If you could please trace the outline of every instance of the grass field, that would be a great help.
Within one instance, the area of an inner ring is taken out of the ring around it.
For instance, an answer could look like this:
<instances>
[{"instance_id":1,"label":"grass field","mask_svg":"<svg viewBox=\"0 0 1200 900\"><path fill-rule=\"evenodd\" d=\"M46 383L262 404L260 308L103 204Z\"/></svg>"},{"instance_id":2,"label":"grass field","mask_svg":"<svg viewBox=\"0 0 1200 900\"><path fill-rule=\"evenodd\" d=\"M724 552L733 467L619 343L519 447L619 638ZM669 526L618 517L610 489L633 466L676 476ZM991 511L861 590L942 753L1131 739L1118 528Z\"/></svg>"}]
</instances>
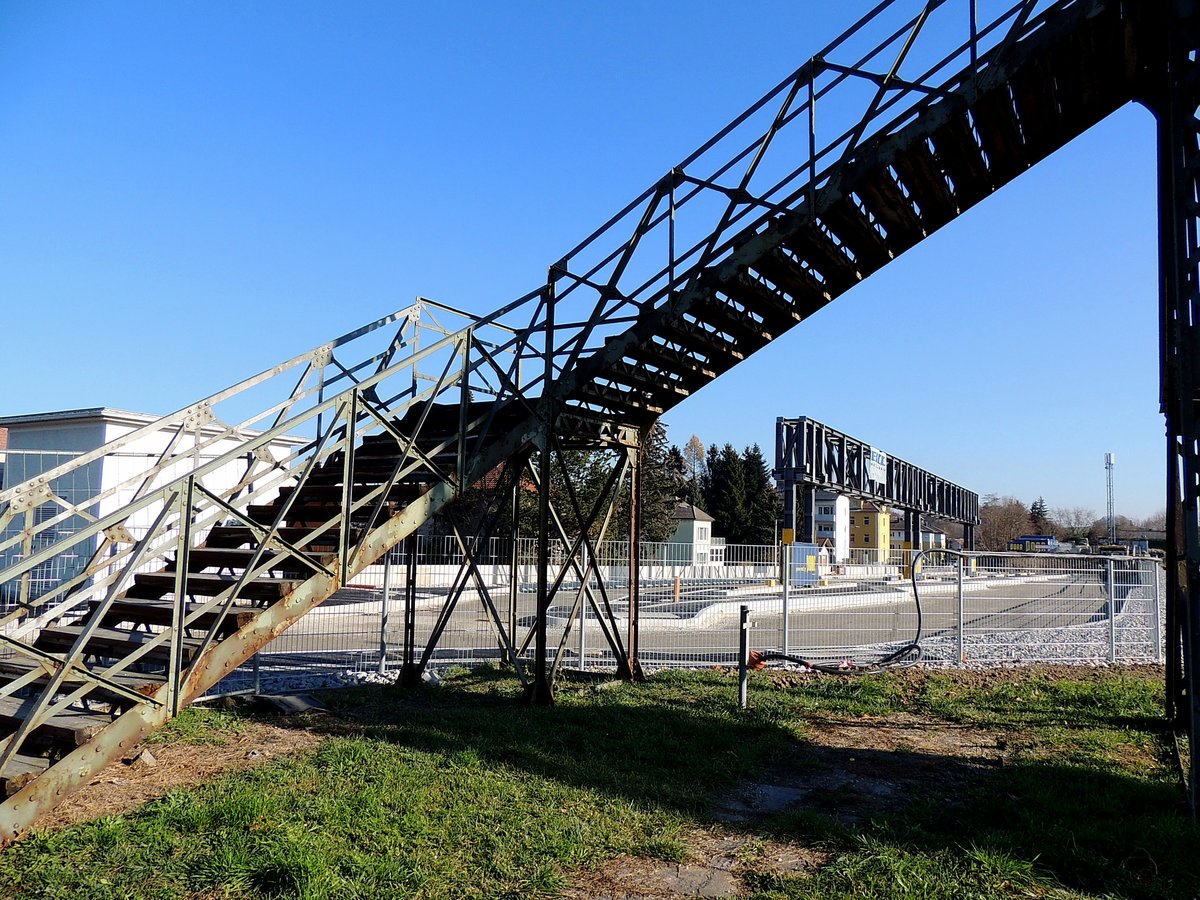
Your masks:
<instances>
[{"instance_id":1,"label":"grass field","mask_svg":"<svg viewBox=\"0 0 1200 900\"><path fill-rule=\"evenodd\" d=\"M736 709L736 680L724 672L660 673L642 685L563 683L555 709L522 709L515 680L496 670L458 671L434 689L361 688L323 694L331 713L276 723L321 734L317 747L191 788L177 788L133 812L30 835L0 854L0 896L19 898L511 897L684 896L698 884L756 898L1187 898L1200 894L1200 838L1185 810L1161 716L1161 672L1062 669L949 673L915 671L850 679L755 673L748 712ZM192 709L153 745L201 756L246 726L244 715Z\"/></svg>"}]
</instances>

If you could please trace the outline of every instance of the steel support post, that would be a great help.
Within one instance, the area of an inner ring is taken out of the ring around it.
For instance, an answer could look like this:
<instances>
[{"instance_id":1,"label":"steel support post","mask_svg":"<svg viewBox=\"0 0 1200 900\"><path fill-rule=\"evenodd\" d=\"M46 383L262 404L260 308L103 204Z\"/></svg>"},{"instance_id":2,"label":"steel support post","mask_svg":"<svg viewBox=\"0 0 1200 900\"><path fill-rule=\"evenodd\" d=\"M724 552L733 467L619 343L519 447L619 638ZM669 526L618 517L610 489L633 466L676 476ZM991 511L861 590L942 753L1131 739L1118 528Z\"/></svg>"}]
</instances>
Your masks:
<instances>
[{"instance_id":1,"label":"steel support post","mask_svg":"<svg viewBox=\"0 0 1200 900\"><path fill-rule=\"evenodd\" d=\"M792 578L793 546L789 542L780 546L782 562L782 620L781 625L782 629L781 644L782 653L787 656L790 651L789 633L790 627L790 591Z\"/></svg>"},{"instance_id":2,"label":"steel support post","mask_svg":"<svg viewBox=\"0 0 1200 900\"><path fill-rule=\"evenodd\" d=\"M964 574L964 558L959 554L957 561L957 636L958 661L960 665L965 664L966 660L965 635L965 621Z\"/></svg>"},{"instance_id":3,"label":"steel support post","mask_svg":"<svg viewBox=\"0 0 1200 900\"><path fill-rule=\"evenodd\" d=\"M549 555L551 502L550 491L552 473L551 456L556 418L556 403L551 391L554 376L555 274L551 271L544 295L546 319L545 323L544 378L542 389L542 429L539 451L538 515L536 592L537 604L534 628L534 670L532 679L525 690L523 699L528 705L552 706L554 700L547 661L547 620L551 597L549 577Z\"/></svg>"},{"instance_id":4,"label":"steel support post","mask_svg":"<svg viewBox=\"0 0 1200 900\"><path fill-rule=\"evenodd\" d=\"M738 660L739 686L738 695L740 709L746 709L748 705L748 679L749 657L749 609L748 605L742 605L740 609L739 622L739 647Z\"/></svg>"},{"instance_id":5,"label":"steel support post","mask_svg":"<svg viewBox=\"0 0 1200 900\"><path fill-rule=\"evenodd\" d=\"M1116 612L1115 595L1115 573L1114 562L1111 558L1106 560L1105 577L1105 586L1109 650L1109 663L1116 663L1116 629L1115 616Z\"/></svg>"},{"instance_id":6,"label":"steel support post","mask_svg":"<svg viewBox=\"0 0 1200 900\"><path fill-rule=\"evenodd\" d=\"M399 683L406 687L413 687L420 683L421 674L416 652L416 631L415 626L417 571L419 551L419 534L411 534L405 538L403 543L405 555L404 625L402 661Z\"/></svg>"},{"instance_id":7,"label":"steel support post","mask_svg":"<svg viewBox=\"0 0 1200 900\"><path fill-rule=\"evenodd\" d=\"M628 607L627 611L628 631L624 658L618 665L617 677L639 681L644 679L639 660L640 560L642 505L642 486L644 451L649 431L640 434L638 448L629 448L630 470Z\"/></svg>"},{"instance_id":8,"label":"steel support post","mask_svg":"<svg viewBox=\"0 0 1200 900\"><path fill-rule=\"evenodd\" d=\"M1166 420L1168 446L1167 477L1168 564L1167 571L1168 637L1167 707L1177 730L1186 731L1194 749L1200 738L1200 673L1197 666L1200 642L1200 410L1196 407L1200 391L1200 232L1197 226L1196 196L1200 196L1200 64L1195 55L1200 46L1200 8L1194 0L1169 0L1167 19L1151 24L1159 42L1158 77L1151 103L1158 120L1160 291L1162 405ZM1200 753L1192 752L1188 782L1193 817L1200 802Z\"/></svg>"},{"instance_id":9,"label":"steel support post","mask_svg":"<svg viewBox=\"0 0 1200 900\"><path fill-rule=\"evenodd\" d=\"M394 550L390 549L384 553L384 566L380 618L379 641L379 658L377 672L380 676L386 674L388 645L387 640L387 632L389 624L392 567Z\"/></svg>"}]
</instances>

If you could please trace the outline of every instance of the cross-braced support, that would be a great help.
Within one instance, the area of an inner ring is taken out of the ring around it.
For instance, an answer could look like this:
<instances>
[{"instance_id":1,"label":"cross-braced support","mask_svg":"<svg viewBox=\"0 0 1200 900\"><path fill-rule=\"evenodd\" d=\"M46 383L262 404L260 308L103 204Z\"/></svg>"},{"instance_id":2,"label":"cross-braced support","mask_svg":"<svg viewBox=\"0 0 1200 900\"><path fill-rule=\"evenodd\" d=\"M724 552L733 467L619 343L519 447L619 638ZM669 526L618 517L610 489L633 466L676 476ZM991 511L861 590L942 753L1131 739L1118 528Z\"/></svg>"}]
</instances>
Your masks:
<instances>
[{"instance_id":1,"label":"cross-braced support","mask_svg":"<svg viewBox=\"0 0 1200 900\"><path fill-rule=\"evenodd\" d=\"M1194 815L1200 802L1200 754L1196 753L1200 729L1200 549L1200 305L1200 227L1197 204L1200 193L1200 87L1200 7L1192 0L1171 0L1168 18L1155 29L1162 39L1150 104L1157 116L1159 131L1159 210L1162 409L1167 420L1167 707L1176 730L1189 734L1192 751L1189 778L1189 798Z\"/></svg>"}]
</instances>

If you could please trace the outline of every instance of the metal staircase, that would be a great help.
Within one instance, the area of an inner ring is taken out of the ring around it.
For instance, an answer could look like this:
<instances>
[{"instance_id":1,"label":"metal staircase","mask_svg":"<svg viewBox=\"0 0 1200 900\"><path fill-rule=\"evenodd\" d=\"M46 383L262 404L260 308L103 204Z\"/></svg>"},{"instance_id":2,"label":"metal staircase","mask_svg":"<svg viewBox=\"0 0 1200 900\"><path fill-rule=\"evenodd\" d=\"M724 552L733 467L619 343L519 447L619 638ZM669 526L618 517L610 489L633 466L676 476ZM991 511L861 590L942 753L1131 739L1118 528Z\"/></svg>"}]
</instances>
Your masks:
<instances>
[{"instance_id":1,"label":"metal staircase","mask_svg":"<svg viewBox=\"0 0 1200 900\"><path fill-rule=\"evenodd\" d=\"M546 284L482 318L424 300L0 493L0 585L8 614L0 623L0 788L0 840L11 840L45 810L121 755L474 485L503 500L523 481L547 486L553 458L566 447L610 448L616 457L610 497L628 475L636 499L639 449L659 416L1124 104L1144 97L1171 4L1090 0L1022 1L981 19L975 0L886 0L550 268ZM620 635L607 591L584 561L589 527L612 510L555 510L541 489L538 621L523 638L490 601L486 603L506 652L536 700L548 697L545 613L563 580L549 577L544 548L551 531L568 540L576 573L589 586L576 599L608 612L604 635L626 675L636 675L636 578L629 583L627 635ZM77 561L66 578L39 591L38 569L70 556ZM496 511L458 532L465 550L491 533ZM61 486L89 471L100 490L68 498ZM150 445L157 453L133 465L122 451ZM98 473L119 460L121 476L111 483ZM468 563L457 590L473 577Z\"/></svg>"}]
</instances>

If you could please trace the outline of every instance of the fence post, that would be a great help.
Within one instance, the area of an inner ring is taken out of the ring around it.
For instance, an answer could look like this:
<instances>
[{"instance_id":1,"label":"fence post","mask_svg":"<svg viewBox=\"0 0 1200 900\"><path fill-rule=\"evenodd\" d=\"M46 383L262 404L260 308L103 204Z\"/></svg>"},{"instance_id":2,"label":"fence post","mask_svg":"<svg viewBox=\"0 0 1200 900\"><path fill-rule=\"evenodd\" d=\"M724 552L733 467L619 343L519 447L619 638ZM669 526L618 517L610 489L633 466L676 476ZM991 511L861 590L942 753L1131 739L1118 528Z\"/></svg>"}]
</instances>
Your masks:
<instances>
[{"instance_id":1,"label":"fence post","mask_svg":"<svg viewBox=\"0 0 1200 900\"><path fill-rule=\"evenodd\" d=\"M782 638L781 645L783 654L788 655L790 651L789 637L790 615L790 597L792 558L792 544L783 544L781 549L782 565Z\"/></svg>"},{"instance_id":2,"label":"fence post","mask_svg":"<svg viewBox=\"0 0 1200 900\"><path fill-rule=\"evenodd\" d=\"M964 570L964 561L963 556L959 555L957 565L957 601L958 623L957 633L958 649L958 657L960 665L965 665L966 659L965 639L964 590L963 582Z\"/></svg>"},{"instance_id":3,"label":"fence post","mask_svg":"<svg viewBox=\"0 0 1200 900\"><path fill-rule=\"evenodd\" d=\"M1107 608L1109 639L1109 662L1116 663L1115 597L1114 586L1114 562L1111 557L1106 560L1105 571L1105 577L1107 601Z\"/></svg>"},{"instance_id":4,"label":"fence post","mask_svg":"<svg viewBox=\"0 0 1200 900\"><path fill-rule=\"evenodd\" d=\"M579 603L578 667L581 673L585 671L586 647L586 622L588 605L586 590L590 577L588 563L587 545L580 547L580 562L581 570L586 580L580 587L581 592ZM591 561L596 562L595 557Z\"/></svg>"},{"instance_id":5,"label":"fence post","mask_svg":"<svg viewBox=\"0 0 1200 900\"><path fill-rule=\"evenodd\" d=\"M385 551L379 638L379 650L378 675L386 675L387 663L387 631L389 623L392 559L394 548Z\"/></svg>"},{"instance_id":6,"label":"fence post","mask_svg":"<svg viewBox=\"0 0 1200 900\"><path fill-rule=\"evenodd\" d=\"M1157 560L1151 560L1153 579L1153 606L1151 623L1152 627L1153 655L1156 663L1162 663L1162 647L1160 609L1161 594L1160 589L1160 577L1165 571L1165 566L1160 564Z\"/></svg>"},{"instance_id":7,"label":"fence post","mask_svg":"<svg viewBox=\"0 0 1200 900\"><path fill-rule=\"evenodd\" d=\"M739 694L739 705L740 709L746 709L748 704L748 675L749 653L749 606L743 604L740 608L739 643Z\"/></svg>"}]
</instances>

